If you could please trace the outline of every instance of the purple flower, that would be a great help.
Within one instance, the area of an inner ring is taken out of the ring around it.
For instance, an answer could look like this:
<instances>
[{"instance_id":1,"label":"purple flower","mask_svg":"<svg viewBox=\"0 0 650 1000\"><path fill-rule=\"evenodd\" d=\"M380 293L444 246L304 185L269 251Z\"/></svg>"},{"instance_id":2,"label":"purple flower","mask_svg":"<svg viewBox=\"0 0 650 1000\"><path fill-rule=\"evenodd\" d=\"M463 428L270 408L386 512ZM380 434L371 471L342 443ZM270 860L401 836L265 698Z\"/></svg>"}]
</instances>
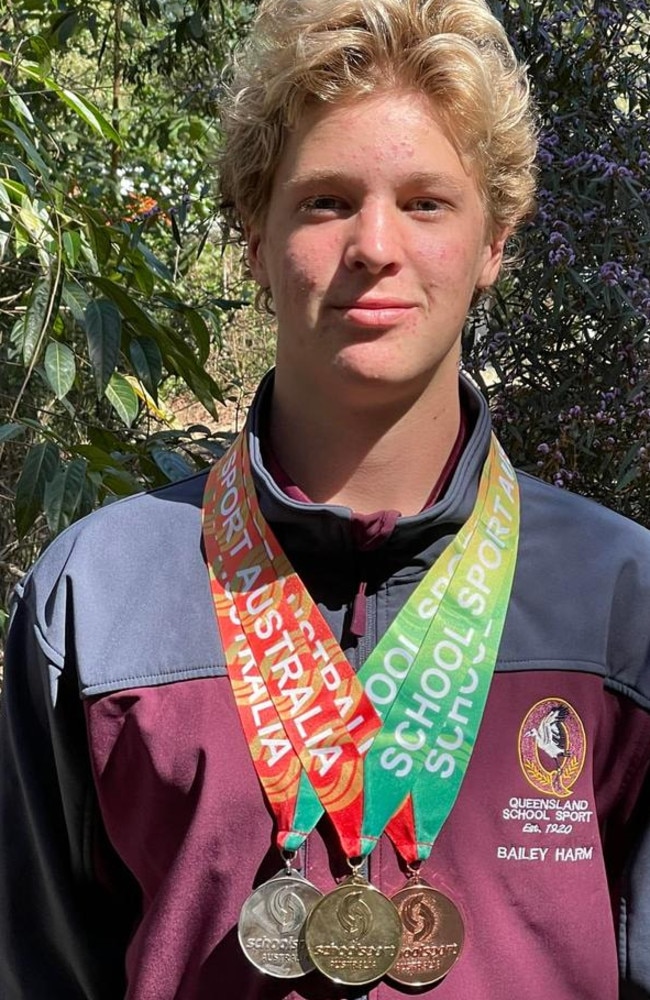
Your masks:
<instances>
[{"instance_id":1,"label":"purple flower","mask_svg":"<svg viewBox=\"0 0 650 1000\"><path fill-rule=\"evenodd\" d=\"M609 261L600 266L599 272L599 277L604 284L610 286L618 285L621 280L623 272L623 267L618 261Z\"/></svg>"},{"instance_id":2,"label":"purple flower","mask_svg":"<svg viewBox=\"0 0 650 1000\"><path fill-rule=\"evenodd\" d=\"M548 261L552 266L560 269L571 266L575 261L575 254L571 247L565 243L561 243L556 249L549 252L548 257Z\"/></svg>"}]
</instances>

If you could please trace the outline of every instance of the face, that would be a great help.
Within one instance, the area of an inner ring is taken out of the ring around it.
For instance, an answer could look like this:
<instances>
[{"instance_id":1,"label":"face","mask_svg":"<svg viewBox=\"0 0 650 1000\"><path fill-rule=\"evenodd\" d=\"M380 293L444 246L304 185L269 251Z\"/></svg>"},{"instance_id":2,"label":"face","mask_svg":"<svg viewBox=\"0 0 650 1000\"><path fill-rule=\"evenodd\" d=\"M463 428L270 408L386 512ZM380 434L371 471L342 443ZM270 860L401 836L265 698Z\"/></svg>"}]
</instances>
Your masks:
<instances>
[{"instance_id":1,"label":"face","mask_svg":"<svg viewBox=\"0 0 650 1000\"><path fill-rule=\"evenodd\" d=\"M270 288L278 323L277 380L297 392L327 386L340 394L348 390L359 400L367 391L386 399L417 393L444 382L456 385L461 331L475 290L491 285L498 274L506 234L490 235L478 185L438 123L430 103L420 94L390 92L362 98L351 104L310 108L289 136L278 167L264 225L249 232L249 259L252 273L261 286Z\"/></svg>"}]
</instances>

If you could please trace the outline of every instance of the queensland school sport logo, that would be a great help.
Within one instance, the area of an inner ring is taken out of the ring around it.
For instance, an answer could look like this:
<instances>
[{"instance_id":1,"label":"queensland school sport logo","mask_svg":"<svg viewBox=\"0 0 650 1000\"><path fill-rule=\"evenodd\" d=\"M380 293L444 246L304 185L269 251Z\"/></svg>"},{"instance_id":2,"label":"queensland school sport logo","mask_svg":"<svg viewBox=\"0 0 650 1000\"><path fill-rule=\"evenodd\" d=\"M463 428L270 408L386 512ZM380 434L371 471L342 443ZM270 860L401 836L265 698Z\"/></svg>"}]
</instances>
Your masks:
<instances>
[{"instance_id":1,"label":"queensland school sport logo","mask_svg":"<svg viewBox=\"0 0 650 1000\"><path fill-rule=\"evenodd\" d=\"M520 765L527 780L537 791L560 797L568 797L583 768L586 755L586 738L583 724L575 709L566 701L560 698L548 698L536 703L525 716L519 732L518 746Z\"/></svg>"}]
</instances>

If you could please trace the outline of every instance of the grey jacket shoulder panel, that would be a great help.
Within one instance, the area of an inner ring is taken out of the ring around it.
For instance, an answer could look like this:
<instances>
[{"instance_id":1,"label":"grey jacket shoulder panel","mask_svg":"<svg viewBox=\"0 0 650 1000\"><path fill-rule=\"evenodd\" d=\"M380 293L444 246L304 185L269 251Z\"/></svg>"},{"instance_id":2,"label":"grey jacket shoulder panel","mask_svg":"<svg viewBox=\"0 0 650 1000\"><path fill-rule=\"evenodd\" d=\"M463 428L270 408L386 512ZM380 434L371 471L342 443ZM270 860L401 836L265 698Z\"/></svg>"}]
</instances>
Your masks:
<instances>
[{"instance_id":1,"label":"grey jacket shoulder panel","mask_svg":"<svg viewBox=\"0 0 650 1000\"><path fill-rule=\"evenodd\" d=\"M201 499L206 476L202 474L152 493L133 496L97 511L73 525L54 540L17 590L17 600L27 600L35 606L37 640L52 665L54 683L73 635L81 693L88 695L108 690L207 676L225 670L212 606L208 578L201 547Z\"/></svg>"},{"instance_id":2,"label":"grey jacket shoulder panel","mask_svg":"<svg viewBox=\"0 0 650 1000\"><path fill-rule=\"evenodd\" d=\"M556 660L560 669L573 668L602 674L609 687L631 697L644 708L650 708L650 632L648 614L650 606L650 531L591 500L564 491L520 472L522 526L515 582L500 657L501 668L520 669L530 658L551 668Z\"/></svg>"}]
</instances>

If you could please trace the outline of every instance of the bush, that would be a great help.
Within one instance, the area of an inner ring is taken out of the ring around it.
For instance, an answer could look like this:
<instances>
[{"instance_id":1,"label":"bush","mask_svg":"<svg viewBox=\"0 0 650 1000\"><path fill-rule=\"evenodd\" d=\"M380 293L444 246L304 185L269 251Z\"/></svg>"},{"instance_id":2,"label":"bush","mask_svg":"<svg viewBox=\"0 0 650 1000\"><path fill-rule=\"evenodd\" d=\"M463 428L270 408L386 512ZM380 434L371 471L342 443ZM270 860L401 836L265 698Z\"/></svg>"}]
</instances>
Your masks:
<instances>
[{"instance_id":1,"label":"bush","mask_svg":"<svg viewBox=\"0 0 650 1000\"><path fill-rule=\"evenodd\" d=\"M514 463L562 487L570 487L643 522L650 523L650 389L648 377L648 332L650 317L650 91L648 78L650 26L649 5L643 0L600 0L585 2L511 0L494 4L520 57L528 63L542 120L539 203L536 217L521 236L520 265L502 284L486 314L472 324L477 338L466 364L490 400L496 427Z\"/></svg>"},{"instance_id":2,"label":"bush","mask_svg":"<svg viewBox=\"0 0 650 1000\"><path fill-rule=\"evenodd\" d=\"M0 366L0 484L5 501L0 518L1 609L8 591L46 540L99 503L192 473L221 448L204 426L187 430L176 426L164 402L168 385L181 386L214 417L226 386L205 369L231 319L248 300L246 285L224 282L223 249L213 190L204 166L217 136L214 103L223 64L253 8L233 2L211 13L209 3L158 4L156 0L82 1L64 6L49 0L16 0L0 18Z\"/></svg>"}]
</instances>

